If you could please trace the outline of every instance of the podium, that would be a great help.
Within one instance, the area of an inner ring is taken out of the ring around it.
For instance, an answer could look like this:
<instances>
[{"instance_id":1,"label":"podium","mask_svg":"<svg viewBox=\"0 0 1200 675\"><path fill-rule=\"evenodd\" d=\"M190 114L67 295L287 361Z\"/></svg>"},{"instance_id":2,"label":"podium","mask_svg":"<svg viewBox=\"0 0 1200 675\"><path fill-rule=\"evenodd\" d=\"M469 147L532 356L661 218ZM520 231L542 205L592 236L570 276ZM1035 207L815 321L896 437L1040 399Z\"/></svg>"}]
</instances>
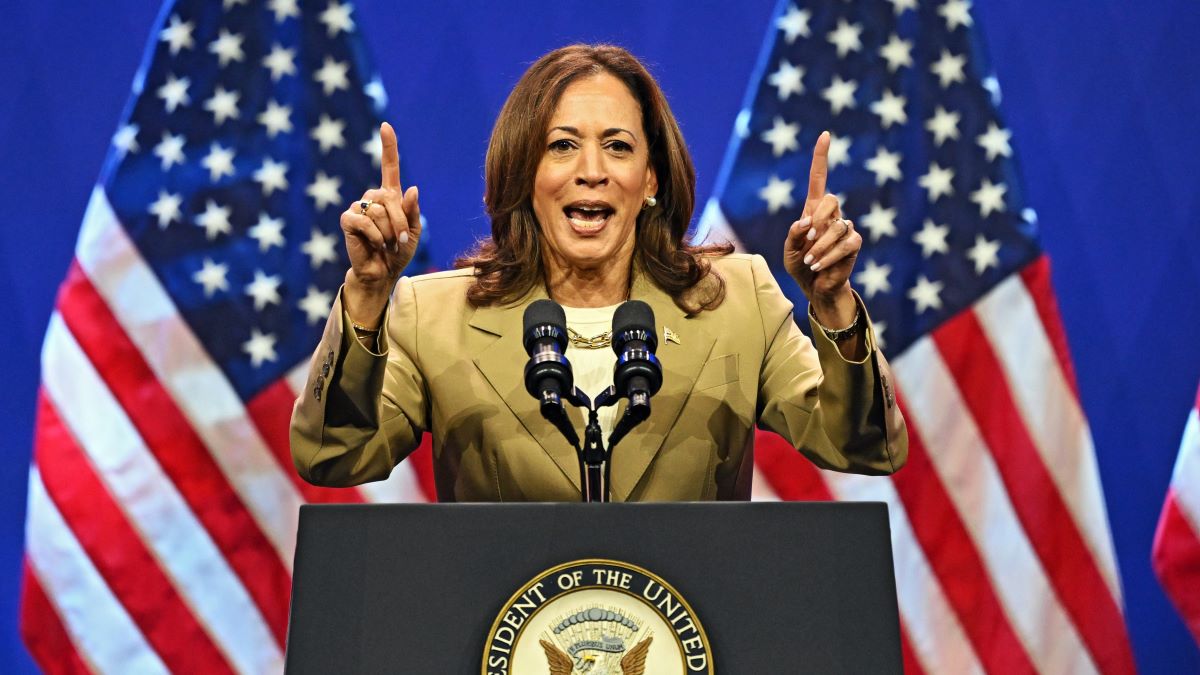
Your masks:
<instances>
[{"instance_id":1,"label":"podium","mask_svg":"<svg viewBox=\"0 0 1200 675\"><path fill-rule=\"evenodd\" d=\"M873 503L713 503L605 504L521 504L371 505L306 505L301 508L286 659L288 673L512 674L573 672L762 674L767 673L902 673L900 634L886 505Z\"/></svg>"}]
</instances>

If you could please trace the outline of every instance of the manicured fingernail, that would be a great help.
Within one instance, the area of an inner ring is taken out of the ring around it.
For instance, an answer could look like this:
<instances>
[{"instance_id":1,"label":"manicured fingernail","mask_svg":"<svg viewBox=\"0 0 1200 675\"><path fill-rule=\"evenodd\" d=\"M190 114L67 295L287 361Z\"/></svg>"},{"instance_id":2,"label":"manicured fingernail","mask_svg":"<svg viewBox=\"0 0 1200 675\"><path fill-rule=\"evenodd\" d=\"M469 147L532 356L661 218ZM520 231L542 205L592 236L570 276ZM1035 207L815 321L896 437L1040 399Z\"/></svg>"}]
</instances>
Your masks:
<instances>
[{"instance_id":1,"label":"manicured fingernail","mask_svg":"<svg viewBox=\"0 0 1200 675\"><path fill-rule=\"evenodd\" d=\"M814 229L810 229L807 235L807 239L811 241L815 239L816 237L816 230Z\"/></svg>"},{"instance_id":2,"label":"manicured fingernail","mask_svg":"<svg viewBox=\"0 0 1200 675\"><path fill-rule=\"evenodd\" d=\"M812 264L810 268L812 272L816 272L820 270L821 268L821 264L822 263L818 262L814 264Z\"/></svg>"},{"instance_id":3,"label":"manicured fingernail","mask_svg":"<svg viewBox=\"0 0 1200 675\"><path fill-rule=\"evenodd\" d=\"M398 237L400 244L408 244L409 236L407 231L400 233Z\"/></svg>"},{"instance_id":4,"label":"manicured fingernail","mask_svg":"<svg viewBox=\"0 0 1200 675\"><path fill-rule=\"evenodd\" d=\"M810 265L813 261L813 256L810 252L810 254L806 255L804 259L803 258L803 263L806 265Z\"/></svg>"},{"instance_id":5,"label":"manicured fingernail","mask_svg":"<svg viewBox=\"0 0 1200 675\"><path fill-rule=\"evenodd\" d=\"M805 216L798 221L798 225L801 227L806 228L810 226L812 222L811 216Z\"/></svg>"}]
</instances>

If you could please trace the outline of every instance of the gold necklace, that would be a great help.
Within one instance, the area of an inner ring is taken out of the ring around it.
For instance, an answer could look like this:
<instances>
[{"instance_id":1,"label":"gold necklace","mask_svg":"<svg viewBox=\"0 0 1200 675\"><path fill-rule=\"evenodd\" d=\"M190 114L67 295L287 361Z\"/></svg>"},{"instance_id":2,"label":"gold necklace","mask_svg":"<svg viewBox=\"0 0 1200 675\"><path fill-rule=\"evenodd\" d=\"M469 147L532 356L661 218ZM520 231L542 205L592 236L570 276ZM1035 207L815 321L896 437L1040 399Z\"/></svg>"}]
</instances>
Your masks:
<instances>
[{"instance_id":1,"label":"gold necklace","mask_svg":"<svg viewBox=\"0 0 1200 675\"><path fill-rule=\"evenodd\" d=\"M572 328L568 327L567 329L570 345L585 349L599 349L606 348L611 346L611 330L592 337L584 337Z\"/></svg>"}]
</instances>

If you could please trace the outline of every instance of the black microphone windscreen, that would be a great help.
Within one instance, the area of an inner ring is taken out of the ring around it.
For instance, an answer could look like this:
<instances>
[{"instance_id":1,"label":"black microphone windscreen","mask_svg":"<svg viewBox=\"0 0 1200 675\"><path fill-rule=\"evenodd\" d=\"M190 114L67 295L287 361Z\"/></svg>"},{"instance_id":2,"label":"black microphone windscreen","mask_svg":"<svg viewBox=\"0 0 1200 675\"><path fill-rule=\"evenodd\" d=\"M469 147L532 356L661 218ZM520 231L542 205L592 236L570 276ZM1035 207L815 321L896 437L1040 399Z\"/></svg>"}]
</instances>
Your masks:
<instances>
[{"instance_id":1,"label":"black microphone windscreen","mask_svg":"<svg viewBox=\"0 0 1200 675\"><path fill-rule=\"evenodd\" d=\"M561 306L549 299L540 299L530 304L526 309L523 316L523 333L527 333L537 325L550 324L565 332L566 319L565 312Z\"/></svg>"},{"instance_id":2,"label":"black microphone windscreen","mask_svg":"<svg viewBox=\"0 0 1200 675\"><path fill-rule=\"evenodd\" d=\"M614 313L612 323L613 335L629 329L637 329L644 330L652 334L655 332L655 320L652 308L645 302L638 300L630 300L620 305Z\"/></svg>"}]
</instances>

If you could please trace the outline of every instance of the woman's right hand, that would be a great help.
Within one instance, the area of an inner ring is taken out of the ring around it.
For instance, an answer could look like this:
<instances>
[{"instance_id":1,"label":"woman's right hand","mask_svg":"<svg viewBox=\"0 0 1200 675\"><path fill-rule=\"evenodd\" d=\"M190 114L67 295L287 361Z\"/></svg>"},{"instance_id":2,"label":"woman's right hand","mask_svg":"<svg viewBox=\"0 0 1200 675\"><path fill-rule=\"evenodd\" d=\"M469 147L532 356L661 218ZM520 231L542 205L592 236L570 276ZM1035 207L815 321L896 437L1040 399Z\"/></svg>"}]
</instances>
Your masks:
<instances>
[{"instance_id":1,"label":"woman's right hand","mask_svg":"<svg viewBox=\"0 0 1200 675\"><path fill-rule=\"evenodd\" d=\"M401 189L397 140L393 128L386 122L379 127L382 147L380 188L368 190L341 215L340 222L352 268L347 272L343 294L344 307L353 322L371 329L378 326L394 285L415 254L421 231L417 186L410 186L406 192ZM369 204L364 212L363 203Z\"/></svg>"}]
</instances>

